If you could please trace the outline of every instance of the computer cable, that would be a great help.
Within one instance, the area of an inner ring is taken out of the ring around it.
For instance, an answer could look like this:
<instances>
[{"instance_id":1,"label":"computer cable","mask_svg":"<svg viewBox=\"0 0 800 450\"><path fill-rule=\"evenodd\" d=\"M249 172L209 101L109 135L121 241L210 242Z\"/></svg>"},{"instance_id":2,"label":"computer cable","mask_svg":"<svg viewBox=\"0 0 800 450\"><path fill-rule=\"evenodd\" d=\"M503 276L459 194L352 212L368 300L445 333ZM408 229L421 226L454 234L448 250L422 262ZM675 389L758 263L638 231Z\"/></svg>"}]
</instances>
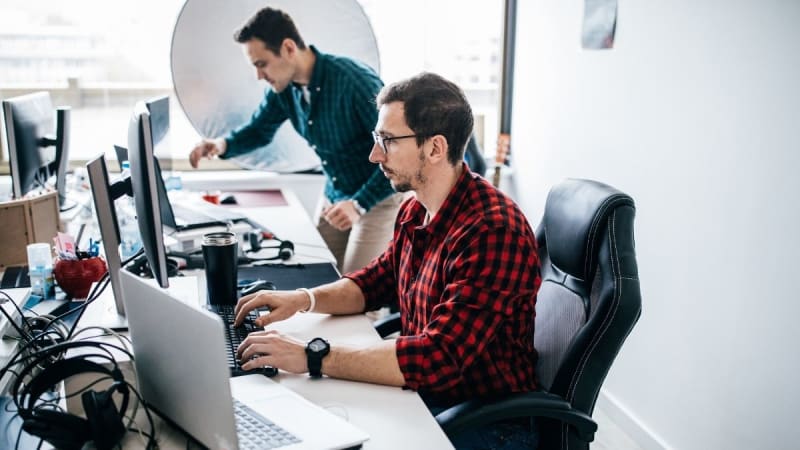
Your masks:
<instances>
[{"instance_id":1,"label":"computer cable","mask_svg":"<svg viewBox=\"0 0 800 450\"><path fill-rule=\"evenodd\" d=\"M75 341L46 348L20 359L15 355L14 364L22 367L11 387L11 395L20 416L24 418L23 429L52 443L76 445L92 439L98 447L109 448L121 440L126 431L135 431L148 437L147 448L155 448L155 427L149 410L144 409L151 429L149 434L133 427L134 419L127 417L130 392L134 393L135 406L131 417L135 417L139 406L143 401L140 394L133 385L124 378L114 357L109 348L124 352L133 360L131 352L126 348L103 342L91 341ZM73 394L67 394L68 398L80 393L87 419L47 408L51 401L40 401L39 396L50 386L72 376L87 372L103 373L110 375L78 390ZM53 361L52 356L65 354L65 350L83 347L101 351ZM89 390L94 384L109 378L116 380L111 387L102 392ZM111 397L115 391L122 395L122 404L118 410ZM97 358L113 365L112 369L97 365ZM81 427L83 431L73 431L72 423L88 424ZM43 363L47 364L37 375L32 373ZM30 379L23 387L22 384L26 378ZM126 426L122 419L128 419Z\"/></svg>"},{"instance_id":2,"label":"computer cable","mask_svg":"<svg viewBox=\"0 0 800 450\"><path fill-rule=\"evenodd\" d=\"M16 323L8 312L4 308L0 307L0 309L6 318L21 338L30 338L26 331ZM0 294L5 298L0 299L0 305L4 303L9 302L15 307L18 312L20 316L20 320L24 322L24 314L22 310L12 298L5 292L0 290Z\"/></svg>"},{"instance_id":3,"label":"computer cable","mask_svg":"<svg viewBox=\"0 0 800 450\"><path fill-rule=\"evenodd\" d=\"M58 320L62 320L66 317L78 311L78 315L73 323L67 338L71 338L77 327L77 325L85 312L87 307L97 299L106 289L110 281L110 275L108 271L106 271L98 282L97 281L89 293L85 302L61 314L54 319ZM144 254L144 249L140 248L134 255L121 262L121 267L124 267L135 259Z\"/></svg>"}]
</instances>

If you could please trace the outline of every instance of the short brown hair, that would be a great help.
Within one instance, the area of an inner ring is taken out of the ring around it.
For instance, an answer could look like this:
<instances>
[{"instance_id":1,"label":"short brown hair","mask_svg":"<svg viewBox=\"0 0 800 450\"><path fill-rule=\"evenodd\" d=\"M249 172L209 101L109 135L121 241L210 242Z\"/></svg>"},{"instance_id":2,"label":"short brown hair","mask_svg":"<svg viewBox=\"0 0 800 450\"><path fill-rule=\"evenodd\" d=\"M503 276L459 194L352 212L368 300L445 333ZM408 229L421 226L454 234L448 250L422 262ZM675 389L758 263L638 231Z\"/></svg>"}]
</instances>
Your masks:
<instances>
[{"instance_id":1,"label":"short brown hair","mask_svg":"<svg viewBox=\"0 0 800 450\"><path fill-rule=\"evenodd\" d=\"M434 73L422 73L414 77L385 86L378 95L376 100L378 108L385 104L403 101L406 124L417 134L417 145L422 145L426 138L439 134L446 138L448 145L448 160L453 166L463 160L466 144L472 133L474 122L471 108L462 89L455 84Z\"/></svg>"},{"instance_id":2,"label":"short brown hair","mask_svg":"<svg viewBox=\"0 0 800 450\"><path fill-rule=\"evenodd\" d=\"M255 38L263 41L267 49L271 50L274 54L279 54L282 43L287 38L293 40L299 49L305 49L306 46L293 21L288 14L280 10L268 7L259 10L253 17L252 17L238 30L234 34L234 39L240 43L245 43Z\"/></svg>"}]
</instances>

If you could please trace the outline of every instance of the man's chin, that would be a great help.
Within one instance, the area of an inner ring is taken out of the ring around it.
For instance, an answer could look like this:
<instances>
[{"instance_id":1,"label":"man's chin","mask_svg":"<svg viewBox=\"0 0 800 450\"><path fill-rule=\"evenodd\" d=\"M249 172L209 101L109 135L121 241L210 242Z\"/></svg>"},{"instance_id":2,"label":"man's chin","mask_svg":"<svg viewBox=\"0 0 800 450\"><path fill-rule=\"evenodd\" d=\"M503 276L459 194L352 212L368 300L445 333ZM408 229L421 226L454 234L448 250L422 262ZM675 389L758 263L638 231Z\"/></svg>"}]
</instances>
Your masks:
<instances>
[{"instance_id":1,"label":"man's chin","mask_svg":"<svg viewBox=\"0 0 800 450\"><path fill-rule=\"evenodd\" d=\"M390 181L391 186L395 192L402 193L407 192L412 190L412 186L411 186L407 183L395 183L394 181Z\"/></svg>"}]
</instances>

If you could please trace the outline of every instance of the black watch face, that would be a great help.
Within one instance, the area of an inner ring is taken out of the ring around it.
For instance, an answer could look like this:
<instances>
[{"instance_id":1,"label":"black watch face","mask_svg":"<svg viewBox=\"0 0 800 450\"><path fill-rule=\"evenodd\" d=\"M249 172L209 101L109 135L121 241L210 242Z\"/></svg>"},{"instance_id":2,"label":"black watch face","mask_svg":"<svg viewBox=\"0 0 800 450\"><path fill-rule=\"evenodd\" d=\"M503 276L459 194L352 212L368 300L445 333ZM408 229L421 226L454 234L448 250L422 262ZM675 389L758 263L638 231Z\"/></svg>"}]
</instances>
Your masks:
<instances>
[{"instance_id":1,"label":"black watch face","mask_svg":"<svg viewBox=\"0 0 800 450\"><path fill-rule=\"evenodd\" d=\"M316 352L320 352L324 350L326 348L326 344L321 340L315 340L317 339L313 340L309 343L309 347L312 351Z\"/></svg>"}]
</instances>

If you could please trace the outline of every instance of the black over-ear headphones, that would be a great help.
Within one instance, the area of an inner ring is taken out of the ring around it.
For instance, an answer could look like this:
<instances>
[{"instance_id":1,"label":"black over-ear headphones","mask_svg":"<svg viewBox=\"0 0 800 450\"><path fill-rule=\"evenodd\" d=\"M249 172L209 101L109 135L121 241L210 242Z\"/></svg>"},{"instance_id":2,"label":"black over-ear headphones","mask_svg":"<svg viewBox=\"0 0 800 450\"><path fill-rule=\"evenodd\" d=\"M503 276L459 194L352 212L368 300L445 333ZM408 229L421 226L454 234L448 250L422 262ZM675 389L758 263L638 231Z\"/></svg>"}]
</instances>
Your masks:
<instances>
[{"instance_id":1,"label":"black over-ear headphones","mask_svg":"<svg viewBox=\"0 0 800 450\"><path fill-rule=\"evenodd\" d=\"M112 369L82 357L74 357L56 361L46 367L18 392L18 412L23 420L22 428L30 434L44 439L59 449L80 450L86 442L93 441L97 450L114 449L127 431L123 421L128 406L130 394L128 386L119 368L113 359L108 360L114 364ZM53 386L70 377L87 372L103 374L112 378L113 384L105 391L86 390L81 395L82 404L87 418L55 410L52 405L45 403L36 405L41 396ZM28 364L19 375L18 380L25 378L38 364ZM122 396L121 406L118 411L112 397L113 392L119 392ZM15 383L15 392L19 384ZM42 358L35 362L41 362Z\"/></svg>"},{"instance_id":2,"label":"black over-ear headphones","mask_svg":"<svg viewBox=\"0 0 800 450\"><path fill-rule=\"evenodd\" d=\"M250 249L245 252L256 252L262 249L278 249L278 256L261 258L249 258L254 261L283 260L289 260L294 254L294 245L291 241L278 239L278 238L274 236L271 238L279 242L279 246L273 246L261 247L262 232L249 232L247 235L247 239L250 245Z\"/></svg>"}]
</instances>

